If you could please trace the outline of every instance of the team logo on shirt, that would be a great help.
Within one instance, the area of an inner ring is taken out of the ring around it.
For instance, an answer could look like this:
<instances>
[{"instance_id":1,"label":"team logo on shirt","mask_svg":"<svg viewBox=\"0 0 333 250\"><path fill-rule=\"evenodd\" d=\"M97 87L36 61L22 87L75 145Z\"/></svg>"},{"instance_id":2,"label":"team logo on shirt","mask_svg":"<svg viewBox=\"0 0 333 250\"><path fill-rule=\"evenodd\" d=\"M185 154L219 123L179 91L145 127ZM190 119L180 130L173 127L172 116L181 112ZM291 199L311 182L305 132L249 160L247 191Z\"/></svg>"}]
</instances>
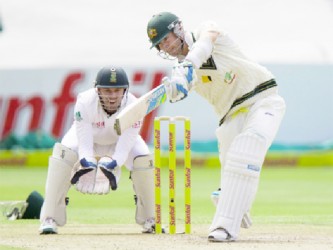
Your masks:
<instances>
[{"instance_id":1,"label":"team logo on shirt","mask_svg":"<svg viewBox=\"0 0 333 250\"><path fill-rule=\"evenodd\" d=\"M83 119L81 115L80 111L77 111L75 114L75 120L79 122Z\"/></svg>"},{"instance_id":2,"label":"team logo on shirt","mask_svg":"<svg viewBox=\"0 0 333 250\"><path fill-rule=\"evenodd\" d=\"M236 74L231 71L227 72L226 71L224 79L224 83L229 84L231 84L234 80L236 76Z\"/></svg>"}]
</instances>

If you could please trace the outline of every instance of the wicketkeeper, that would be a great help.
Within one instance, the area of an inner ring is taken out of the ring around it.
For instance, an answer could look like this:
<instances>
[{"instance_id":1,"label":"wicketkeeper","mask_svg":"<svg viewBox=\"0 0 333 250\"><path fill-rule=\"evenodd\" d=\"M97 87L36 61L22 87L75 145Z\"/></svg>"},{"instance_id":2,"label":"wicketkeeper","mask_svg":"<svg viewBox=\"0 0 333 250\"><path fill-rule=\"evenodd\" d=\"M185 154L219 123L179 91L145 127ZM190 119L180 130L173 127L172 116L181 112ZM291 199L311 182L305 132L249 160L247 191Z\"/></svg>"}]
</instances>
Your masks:
<instances>
[{"instance_id":1,"label":"wicketkeeper","mask_svg":"<svg viewBox=\"0 0 333 250\"><path fill-rule=\"evenodd\" d=\"M220 120L216 133L219 145L219 155L222 168L221 189L219 195L214 219L211 225L208 240L220 242L237 240L243 220L244 225L249 226L249 212L256 194L261 170L266 153L276 135L285 111L285 101L278 95L277 84L272 73L262 66L246 57L235 43L213 22L205 22L194 32L185 31L181 20L175 15L169 12L163 12L153 16L148 22L147 33L153 48L157 49L163 58L176 59L176 63L174 67L170 78L164 78L163 82L168 88L168 97L171 102L177 102L187 97L190 91L194 90L211 104Z\"/></svg>"},{"instance_id":2,"label":"wicketkeeper","mask_svg":"<svg viewBox=\"0 0 333 250\"><path fill-rule=\"evenodd\" d=\"M129 83L126 73L122 68L114 67L104 67L98 73L92 89L79 93L74 110L74 123L59 144L57 142L49 159L48 173L46 182L45 197L40 216L41 225L39 230L41 234L52 234L57 233L57 226L63 226L66 222L66 206L65 202L67 193L72 183L78 191L87 194L108 194L112 190L117 190L121 172L121 166L125 166L129 170L135 194L136 204L136 223L143 226L143 233L153 233L155 224L154 219L154 170L152 158L148 147L139 134L142 122L138 122L124 132L121 136L117 136L114 126L115 117L119 111L136 100L135 96L129 92Z\"/></svg>"}]
</instances>

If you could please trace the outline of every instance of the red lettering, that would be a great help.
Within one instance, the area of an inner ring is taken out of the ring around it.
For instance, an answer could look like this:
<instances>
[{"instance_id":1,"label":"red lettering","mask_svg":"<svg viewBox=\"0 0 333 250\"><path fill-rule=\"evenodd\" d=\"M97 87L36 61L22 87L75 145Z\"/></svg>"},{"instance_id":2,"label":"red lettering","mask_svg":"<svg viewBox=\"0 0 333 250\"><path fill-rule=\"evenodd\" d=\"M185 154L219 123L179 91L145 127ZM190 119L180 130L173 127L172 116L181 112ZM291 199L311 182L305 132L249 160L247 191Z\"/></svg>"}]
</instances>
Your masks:
<instances>
[{"instance_id":1,"label":"red lettering","mask_svg":"<svg viewBox=\"0 0 333 250\"><path fill-rule=\"evenodd\" d=\"M156 212L156 224L161 224L161 205L157 204L155 204Z\"/></svg>"},{"instance_id":2,"label":"red lettering","mask_svg":"<svg viewBox=\"0 0 333 250\"><path fill-rule=\"evenodd\" d=\"M17 96L16 98L12 98L9 102L7 112L5 112L6 114L5 118L6 117L2 132L2 138L6 136L12 131L13 127L13 125L16 119L17 111L19 108L21 104L21 102Z\"/></svg>"},{"instance_id":3,"label":"red lettering","mask_svg":"<svg viewBox=\"0 0 333 250\"><path fill-rule=\"evenodd\" d=\"M28 105L32 107L32 115L30 121L29 128L28 126L29 131L31 131L39 129L41 125L43 115L44 107L44 102L42 98L38 96L30 98L27 102L25 102L16 97L10 99L9 102L8 108L6 112L6 117L2 131L1 136L4 137L14 130L15 123L18 116L18 112L24 107L28 106Z\"/></svg>"},{"instance_id":4,"label":"red lettering","mask_svg":"<svg viewBox=\"0 0 333 250\"><path fill-rule=\"evenodd\" d=\"M185 207L185 224L190 224L191 222L191 206L190 204L186 204Z\"/></svg>"},{"instance_id":5,"label":"red lettering","mask_svg":"<svg viewBox=\"0 0 333 250\"><path fill-rule=\"evenodd\" d=\"M156 142L155 146L155 150L159 150L161 149L160 136L160 130L155 129L154 131L155 131L154 135Z\"/></svg>"},{"instance_id":6,"label":"red lettering","mask_svg":"<svg viewBox=\"0 0 333 250\"><path fill-rule=\"evenodd\" d=\"M133 85L137 85L142 84L145 78L145 73L143 72L135 72L133 76Z\"/></svg>"},{"instance_id":7,"label":"red lettering","mask_svg":"<svg viewBox=\"0 0 333 250\"><path fill-rule=\"evenodd\" d=\"M55 137L59 137L62 136L65 122L66 122L66 118L68 118L68 110L70 106L71 105L75 102L76 98L72 91L74 86L81 80L84 78L83 74L79 72L75 73L73 73L68 76L65 80L60 95L54 98L52 101L55 105L57 110L56 113L53 124L52 133Z\"/></svg>"},{"instance_id":8,"label":"red lettering","mask_svg":"<svg viewBox=\"0 0 333 250\"><path fill-rule=\"evenodd\" d=\"M23 112L27 112L23 109L27 108L31 109L31 119L23 124L31 131L39 129L44 125L43 120L45 116L46 106L45 101L43 98L43 93L32 97L24 98L17 96L13 96L8 99L0 98L0 107L3 111L2 124L0 128L0 138L2 138L10 133L15 129L19 116ZM84 79L84 72L73 72L66 76L63 83L61 85L59 93L49 100L54 106L55 112L49 129L44 127L42 128L57 138L63 136L66 123L69 118L73 114L69 114L70 109L75 104L76 96L75 87ZM165 75L165 72L157 71L153 73L151 80L148 80L147 72L143 71L138 71L133 73L132 80L132 84L139 86L150 85L150 89L157 87ZM157 115L158 109L156 109L145 117L142 125L141 134L144 140L148 142L151 138L154 118ZM99 124L99 126L103 126L103 124Z\"/></svg>"},{"instance_id":9,"label":"red lettering","mask_svg":"<svg viewBox=\"0 0 333 250\"><path fill-rule=\"evenodd\" d=\"M155 188L160 188L161 186L161 173L160 168L155 168Z\"/></svg>"},{"instance_id":10,"label":"red lettering","mask_svg":"<svg viewBox=\"0 0 333 250\"><path fill-rule=\"evenodd\" d=\"M154 110L149 114L145 117L141 130L141 135L143 139L147 142L149 142L151 138L151 134L154 118L157 114L159 108L158 108ZM152 89L156 87L161 84L162 79L165 75L165 73L161 72L156 72L153 79L151 86L151 90Z\"/></svg>"},{"instance_id":11,"label":"red lettering","mask_svg":"<svg viewBox=\"0 0 333 250\"><path fill-rule=\"evenodd\" d=\"M29 127L29 131L33 131L39 129L41 126L43 116L44 112L44 102L42 98L40 97L33 97L35 98L31 98L28 102L33 108L33 112L31 120Z\"/></svg>"}]
</instances>

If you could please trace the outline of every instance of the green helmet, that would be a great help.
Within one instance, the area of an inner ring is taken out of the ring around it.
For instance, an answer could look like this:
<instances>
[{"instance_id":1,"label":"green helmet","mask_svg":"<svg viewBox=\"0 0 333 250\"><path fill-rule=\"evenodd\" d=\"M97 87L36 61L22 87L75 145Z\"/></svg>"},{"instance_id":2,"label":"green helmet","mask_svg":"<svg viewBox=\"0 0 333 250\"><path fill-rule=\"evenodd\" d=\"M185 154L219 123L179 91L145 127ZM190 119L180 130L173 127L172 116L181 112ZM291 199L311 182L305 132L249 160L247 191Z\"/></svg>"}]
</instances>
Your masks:
<instances>
[{"instance_id":1,"label":"green helmet","mask_svg":"<svg viewBox=\"0 0 333 250\"><path fill-rule=\"evenodd\" d=\"M158 14L157 14L152 17L148 23L147 28L147 33L150 40L152 44L151 48L156 47L165 37L172 31L173 31L175 24L179 22L179 18L175 15L169 12L162 12Z\"/></svg>"},{"instance_id":2,"label":"green helmet","mask_svg":"<svg viewBox=\"0 0 333 250\"><path fill-rule=\"evenodd\" d=\"M104 67L98 72L94 85L97 88L126 88L126 90L129 86L129 82L127 76L125 72L122 68L118 67Z\"/></svg>"}]
</instances>

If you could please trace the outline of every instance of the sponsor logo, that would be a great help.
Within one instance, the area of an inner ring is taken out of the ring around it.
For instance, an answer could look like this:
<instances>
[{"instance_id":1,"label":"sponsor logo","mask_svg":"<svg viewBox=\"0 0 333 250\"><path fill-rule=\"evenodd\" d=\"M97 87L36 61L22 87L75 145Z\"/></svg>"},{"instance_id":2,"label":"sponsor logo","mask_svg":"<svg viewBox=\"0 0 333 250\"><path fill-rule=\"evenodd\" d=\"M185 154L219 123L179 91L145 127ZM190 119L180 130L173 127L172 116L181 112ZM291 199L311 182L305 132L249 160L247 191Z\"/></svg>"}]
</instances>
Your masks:
<instances>
[{"instance_id":1,"label":"sponsor logo","mask_svg":"<svg viewBox=\"0 0 333 250\"><path fill-rule=\"evenodd\" d=\"M186 137L185 144L185 148L186 150L190 150L191 148L191 134L190 130L186 129L185 132L185 139Z\"/></svg>"},{"instance_id":2,"label":"sponsor logo","mask_svg":"<svg viewBox=\"0 0 333 250\"><path fill-rule=\"evenodd\" d=\"M63 159L65 158L65 150L62 150L60 157Z\"/></svg>"},{"instance_id":3,"label":"sponsor logo","mask_svg":"<svg viewBox=\"0 0 333 250\"><path fill-rule=\"evenodd\" d=\"M132 126L132 128L140 128L142 124L142 122L140 121L135 122Z\"/></svg>"},{"instance_id":4,"label":"sponsor logo","mask_svg":"<svg viewBox=\"0 0 333 250\"><path fill-rule=\"evenodd\" d=\"M156 204L155 207L156 205L156 215L157 213L156 220L156 224L161 224L161 205Z\"/></svg>"},{"instance_id":5,"label":"sponsor logo","mask_svg":"<svg viewBox=\"0 0 333 250\"><path fill-rule=\"evenodd\" d=\"M164 86L162 85L153 93L151 98L146 102L149 103L148 108L146 112L146 114L150 113L151 111L155 109L161 104L165 102L166 98L166 91Z\"/></svg>"},{"instance_id":6,"label":"sponsor logo","mask_svg":"<svg viewBox=\"0 0 333 250\"><path fill-rule=\"evenodd\" d=\"M161 146L160 141L160 130L155 129L154 134L154 139L155 139L157 143L155 143L155 150L160 150Z\"/></svg>"},{"instance_id":7,"label":"sponsor logo","mask_svg":"<svg viewBox=\"0 0 333 250\"><path fill-rule=\"evenodd\" d=\"M175 188L175 171L171 170L169 170L169 181L170 179L169 185L169 189L174 190Z\"/></svg>"},{"instance_id":8,"label":"sponsor logo","mask_svg":"<svg viewBox=\"0 0 333 250\"><path fill-rule=\"evenodd\" d=\"M185 184L185 188L191 188L191 169L189 168L185 168L185 176L186 176L185 180L186 180Z\"/></svg>"},{"instance_id":9,"label":"sponsor logo","mask_svg":"<svg viewBox=\"0 0 333 250\"><path fill-rule=\"evenodd\" d=\"M175 208L174 206L170 206L170 213L169 211L170 215L170 225L175 226L176 221L175 214ZM171 202L173 202L172 200Z\"/></svg>"},{"instance_id":10,"label":"sponsor logo","mask_svg":"<svg viewBox=\"0 0 333 250\"><path fill-rule=\"evenodd\" d=\"M156 168L155 171L155 186L156 188L160 188L161 184L161 180L160 178L161 172L159 168Z\"/></svg>"},{"instance_id":11,"label":"sponsor logo","mask_svg":"<svg viewBox=\"0 0 333 250\"><path fill-rule=\"evenodd\" d=\"M20 79L11 82L9 92L14 94L0 93L0 118L2 122L2 126L0 126L0 139L4 138L11 133L24 133L27 131L33 131L40 129L57 138L61 138L70 127L73 120L75 120L75 114L73 110L78 90L91 86L91 82L87 82L86 72L77 71L66 74L54 72L50 69L50 74L55 78L59 78L64 79L53 85L58 87L50 89L39 89L32 95L25 91L18 90ZM134 69L128 78L132 79L132 84L136 86L136 90L132 92L135 96L140 96L147 92L147 86L151 89L159 85L166 72L158 70L141 70ZM144 140L149 141L152 135L152 130L150 129L155 116L147 116L141 124L142 128L140 132ZM46 81L41 77L36 77L34 81L29 81L28 85L37 88L38 80ZM161 104L166 98L166 94L159 99ZM79 117L84 118L81 113ZM40 74L39 70L35 74ZM9 81L6 77L5 81Z\"/></svg>"},{"instance_id":12,"label":"sponsor logo","mask_svg":"<svg viewBox=\"0 0 333 250\"><path fill-rule=\"evenodd\" d=\"M185 207L185 214L186 214L185 218L185 222L186 224L190 224L191 222L191 206L190 204L186 204Z\"/></svg>"},{"instance_id":13,"label":"sponsor logo","mask_svg":"<svg viewBox=\"0 0 333 250\"><path fill-rule=\"evenodd\" d=\"M248 167L247 168L254 171L259 172L260 171L260 167L255 165L248 165Z\"/></svg>"},{"instance_id":14,"label":"sponsor logo","mask_svg":"<svg viewBox=\"0 0 333 250\"><path fill-rule=\"evenodd\" d=\"M94 128L105 128L105 122L103 121L99 122L93 122L92 125Z\"/></svg>"}]
</instances>

